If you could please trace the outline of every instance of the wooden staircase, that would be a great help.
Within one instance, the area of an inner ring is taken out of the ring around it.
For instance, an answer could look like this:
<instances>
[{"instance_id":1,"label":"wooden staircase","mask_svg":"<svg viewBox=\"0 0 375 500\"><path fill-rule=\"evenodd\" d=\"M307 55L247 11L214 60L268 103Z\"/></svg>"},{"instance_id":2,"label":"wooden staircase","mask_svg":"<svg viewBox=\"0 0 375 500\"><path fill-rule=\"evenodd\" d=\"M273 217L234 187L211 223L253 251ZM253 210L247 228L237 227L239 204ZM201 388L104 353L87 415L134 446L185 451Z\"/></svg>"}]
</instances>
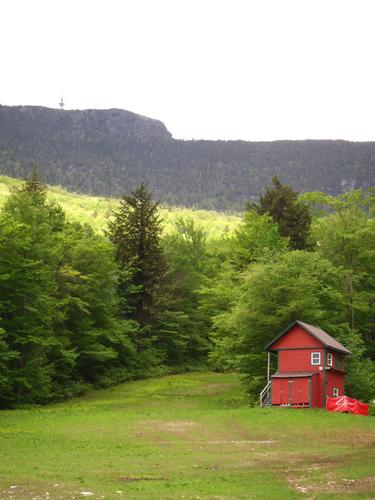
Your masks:
<instances>
[{"instance_id":1,"label":"wooden staircase","mask_svg":"<svg viewBox=\"0 0 375 500\"><path fill-rule=\"evenodd\" d=\"M271 396L271 385L272 381L270 379L269 382L267 384L261 392L259 398L260 406L263 407L270 406L272 405Z\"/></svg>"}]
</instances>

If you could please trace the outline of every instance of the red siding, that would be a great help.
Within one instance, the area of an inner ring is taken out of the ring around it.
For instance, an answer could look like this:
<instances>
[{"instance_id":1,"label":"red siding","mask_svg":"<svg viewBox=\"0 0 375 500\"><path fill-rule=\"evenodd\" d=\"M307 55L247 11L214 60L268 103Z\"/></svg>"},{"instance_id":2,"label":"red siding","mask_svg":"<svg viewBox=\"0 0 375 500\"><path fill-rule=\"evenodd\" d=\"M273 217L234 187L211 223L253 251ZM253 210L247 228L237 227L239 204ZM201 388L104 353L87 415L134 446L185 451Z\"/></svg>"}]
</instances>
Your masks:
<instances>
[{"instance_id":1,"label":"red siding","mask_svg":"<svg viewBox=\"0 0 375 500\"><path fill-rule=\"evenodd\" d=\"M332 365L333 368L344 370L344 360L345 356L341 353L339 353L335 351L328 350L327 352L331 353L332 355L333 360ZM337 367L337 361L340 360L341 358L341 367L340 369L338 365Z\"/></svg>"},{"instance_id":2,"label":"red siding","mask_svg":"<svg viewBox=\"0 0 375 500\"><path fill-rule=\"evenodd\" d=\"M318 347L323 347L320 341L311 335L298 325L295 325L287 332L276 342L272 346L272 350L291 348Z\"/></svg>"},{"instance_id":3,"label":"red siding","mask_svg":"<svg viewBox=\"0 0 375 500\"><path fill-rule=\"evenodd\" d=\"M312 377L313 384L312 387L312 408L321 408L323 405L323 381L324 379L323 372L320 372L319 374Z\"/></svg>"},{"instance_id":4,"label":"red siding","mask_svg":"<svg viewBox=\"0 0 375 500\"><path fill-rule=\"evenodd\" d=\"M308 377L304 378L295 378L292 383L293 389L292 388L293 402L295 404L309 404L309 398L310 378Z\"/></svg>"},{"instance_id":5,"label":"red siding","mask_svg":"<svg viewBox=\"0 0 375 500\"><path fill-rule=\"evenodd\" d=\"M335 387L339 389L338 397L344 395L344 374L339 372L333 371L335 370L330 370L330 369L326 371L326 379L327 383L326 388L326 396L331 397L333 397L333 388Z\"/></svg>"},{"instance_id":6,"label":"red siding","mask_svg":"<svg viewBox=\"0 0 375 500\"><path fill-rule=\"evenodd\" d=\"M278 352L279 360L278 371L281 372L309 371L313 372L315 371L319 371L319 366L322 367L324 366L324 348L314 348L312 349L307 349L283 350ZM321 365L311 365L311 352L321 352Z\"/></svg>"},{"instance_id":7,"label":"red siding","mask_svg":"<svg viewBox=\"0 0 375 500\"><path fill-rule=\"evenodd\" d=\"M287 405L291 404L296 405L308 405L310 396L310 377L301 377L297 378L278 378L272 379L272 405Z\"/></svg>"},{"instance_id":8,"label":"red siding","mask_svg":"<svg viewBox=\"0 0 375 500\"><path fill-rule=\"evenodd\" d=\"M338 396L344 395L344 355L330 349L326 350L324 345L298 325L295 325L271 346L273 351L278 351L278 372L287 374L287 378L272 378L272 405L309 405L311 396L311 407L316 408L325 408L325 396L332 397L334 387L338 388ZM321 352L320 365L311 365L311 352ZM327 367L327 360L326 351L332 354L332 367ZM342 361L342 369L336 367L336 361L339 357ZM293 372L305 372L296 374L293 378Z\"/></svg>"},{"instance_id":9,"label":"red siding","mask_svg":"<svg viewBox=\"0 0 375 500\"><path fill-rule=\"evenodd\" d=\"M289 404L289 383L288 379L272 379L272 405L285 405Z\"/></svg>"}]
</instances>

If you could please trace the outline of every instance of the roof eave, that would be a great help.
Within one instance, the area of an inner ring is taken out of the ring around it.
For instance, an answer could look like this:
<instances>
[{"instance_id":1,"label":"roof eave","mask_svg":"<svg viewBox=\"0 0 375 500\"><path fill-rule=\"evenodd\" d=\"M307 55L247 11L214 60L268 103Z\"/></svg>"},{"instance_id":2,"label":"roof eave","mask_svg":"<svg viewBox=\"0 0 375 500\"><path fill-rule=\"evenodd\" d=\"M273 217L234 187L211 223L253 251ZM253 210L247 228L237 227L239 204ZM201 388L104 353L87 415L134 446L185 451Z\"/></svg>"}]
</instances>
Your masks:
<instances>
[{"instance_id":1,"label":"roof eave","mask_svg":"<svg viewBox=\"0 0 375 500\"><path fill-rule=\"evenodd\" d=\"M320 342L323 346L344 354L347 355L352 355L352 353L347 349L346 348L342 349L336 348L331 346L327 344L318 337L304 324L298 320L295 320L294 322L289 325L285 330L276 337L269 343L263 348L267 351L277 352L279 350L275 349L272 349L271 346L280 338L294 326L297 324L311 335Z\"/></svg>"},{"instance_id":2,"label":"roof eave","mask_svg":"<svg viewBox=\"0 0 375 500\"><path fill-rule=\"evenodd\" d=\"M352 353L347 349L343 346L343 349L338 348L330 345L325 342L312 332L306 325L307 324L301 324L301 322L297 320L296 323L309 333L311 335L319 341L323 345L327 348L329 348L340 353L352 355Z\"/></svg>"}]
</instances>

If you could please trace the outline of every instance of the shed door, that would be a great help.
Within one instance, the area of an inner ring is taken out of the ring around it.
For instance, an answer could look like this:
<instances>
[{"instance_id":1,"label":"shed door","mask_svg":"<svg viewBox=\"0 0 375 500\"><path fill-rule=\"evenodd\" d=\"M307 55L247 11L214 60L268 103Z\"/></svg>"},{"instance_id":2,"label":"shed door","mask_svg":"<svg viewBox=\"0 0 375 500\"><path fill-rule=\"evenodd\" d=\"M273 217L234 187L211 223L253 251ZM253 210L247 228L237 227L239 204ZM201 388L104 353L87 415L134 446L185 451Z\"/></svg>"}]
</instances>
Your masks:
<instances>
[{"instance_id":1,"label":"shed door","mask_svg":"<svg viewBox=\"0 0 375 500\"><path fill-rule=\"evenodd\" d=\"M307 376L306 378L292 378L288 379L284 378L272 379L272 404L277 405L299 405L303 404L308 405L310 397L310 380Z\"/></svg>"},{"instance_id":2,"label":"shed door","mask_svg":"<svg viewBox=\"0 0 375 500\"><path fill-rule=\"evenodd\" d=\"M292 395L292 404L309 404L310 396L310 378L294 378L292 386L293 386Z\"/></svg>"},{"instance_id":3,"label":"shed door","mask_svg":"<svg viewBox=\"0 0 375 500\"><path fill-rule=\"evenodd\" d=\"M276 379L272 379L272 404L279 405L286 405L290 404L290 387L288 379L284 378L278 378Z\"/></svg>"}]
</instances>

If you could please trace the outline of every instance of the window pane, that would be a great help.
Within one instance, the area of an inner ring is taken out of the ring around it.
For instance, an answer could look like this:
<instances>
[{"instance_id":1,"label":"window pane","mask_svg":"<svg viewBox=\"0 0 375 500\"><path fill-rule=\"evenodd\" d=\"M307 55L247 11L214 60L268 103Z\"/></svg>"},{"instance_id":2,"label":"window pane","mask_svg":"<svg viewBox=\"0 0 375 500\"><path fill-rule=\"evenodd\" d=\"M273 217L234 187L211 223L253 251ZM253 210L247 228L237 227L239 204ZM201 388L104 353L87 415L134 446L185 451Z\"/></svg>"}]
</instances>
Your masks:
<instances>
[{"instance_id":1,"label":"window pane","mask_svg":"<svg viewBox=\"0 0 375 500\"><path fill-rule=\"evenodd\" d=\"M311 364L314 365L320 365L320 352L315 352L311 353Z\"/></svg>"}]
</instances>

